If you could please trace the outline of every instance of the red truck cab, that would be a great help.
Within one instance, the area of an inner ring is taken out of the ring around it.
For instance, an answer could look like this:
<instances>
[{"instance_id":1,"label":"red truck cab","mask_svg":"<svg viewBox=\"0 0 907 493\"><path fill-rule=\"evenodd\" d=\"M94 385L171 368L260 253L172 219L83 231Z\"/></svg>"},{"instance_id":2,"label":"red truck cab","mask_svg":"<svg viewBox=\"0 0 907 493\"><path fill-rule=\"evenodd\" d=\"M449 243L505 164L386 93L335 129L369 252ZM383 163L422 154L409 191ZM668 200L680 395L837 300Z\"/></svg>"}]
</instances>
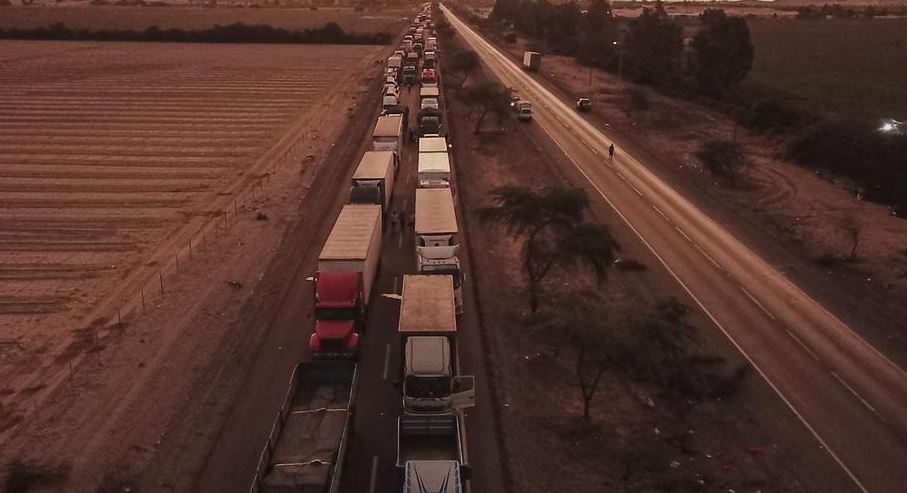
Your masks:
<instances>
[{"instance_id":1,"label":"red truck cab","mask_svg":"<svg viewBox=\"0 0 907 493\"><path fill-rule=\"evenodd\" d=\"M361 274L357 272L318 272L315 277L314 302L315 327L309 343L314 358L324 359L335 358L357 358L360 346L360 336L359 331L363 322L364 312L364 304Z\"/></svg>"},{"instance_id":2,"label":"red truck cab","mask_svg":"<svg viewBox=\"0 0 907 493\"><path fill-rule=\"evenodd\" d=\"M421 81L424 83L437 83L437 74L435 70L430 68L428 69L424 69L421 74Z\"/></svg>"}]
</instances>

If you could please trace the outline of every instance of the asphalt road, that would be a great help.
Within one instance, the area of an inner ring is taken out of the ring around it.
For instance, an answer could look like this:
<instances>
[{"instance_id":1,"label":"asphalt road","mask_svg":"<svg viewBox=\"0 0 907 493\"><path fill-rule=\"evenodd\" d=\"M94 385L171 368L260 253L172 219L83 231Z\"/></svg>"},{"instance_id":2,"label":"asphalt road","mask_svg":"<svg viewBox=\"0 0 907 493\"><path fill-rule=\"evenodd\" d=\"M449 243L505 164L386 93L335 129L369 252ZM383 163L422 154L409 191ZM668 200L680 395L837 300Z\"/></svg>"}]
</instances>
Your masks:
<instances>
[{"instance_id":1,"label":"asphalt road","mask_svg":"<svg viewBox=\"0 0 907 493\"><path fill-rule=\"evenodd\" d=\"M649 170L644 163L618 148L614 160L608 160L606 147L613 141L575 112L571 104L562 101L442 6L452 25L502 83L533 103L534 121L566 155L596 199L606 202L659 260L686 293L750 363L844 472L839 491L907 492L907 374L807 294Z\"/></svg>"},{"instance_id":2,"label":"asphalt road","mask_svg":"<svg viewBox=\"0 0 907 493\"><path fill-rule=\"evenodd\" d=\"M263 344L217 439L193 491L231 493L248 492L253 473L296 361L311 359L306 343L313 324L310 317L312 286L306 278L312 274L317 256L341 205L347 202L350 176L370 141L374 120L373 115L365 132L360 124L345 145L356 151L346 152L342 162L337 162L343 179L326 179L313 185L313 192L320 187L315 199L301 208L301 221L309 221L298 234L300 241L292 281L284 290ZM396 332L400 301L383 294L401 294L403 274L415 273L416 263L412 230L391 229L388 223L384 230L380 267L368 313L368 320L359 365L359 392L355 404L354 429L341 488L342 493L398 493L401 488L396 467L396 419L403 407L398 385L400 368L400 348ZM472 466L472 480L466 491L485 492L505 492L493 411L473 293L470 283L470 264L467 249L461 249L461 263L467 278L464 288L465 314L458 319L460 361L462 373L476 375L476 408L466 411L466 442L469 462ZM416 187L417 142L405 144L392 198L392 209L413 213ZM416 130L419 85L403 90L400 98L410 107L410 128ZM461 220L460 243L466 242ZM320 211L306 216L305 211ZM375 100L376 110L381 100Z\"/></svg>"}]
</instances>

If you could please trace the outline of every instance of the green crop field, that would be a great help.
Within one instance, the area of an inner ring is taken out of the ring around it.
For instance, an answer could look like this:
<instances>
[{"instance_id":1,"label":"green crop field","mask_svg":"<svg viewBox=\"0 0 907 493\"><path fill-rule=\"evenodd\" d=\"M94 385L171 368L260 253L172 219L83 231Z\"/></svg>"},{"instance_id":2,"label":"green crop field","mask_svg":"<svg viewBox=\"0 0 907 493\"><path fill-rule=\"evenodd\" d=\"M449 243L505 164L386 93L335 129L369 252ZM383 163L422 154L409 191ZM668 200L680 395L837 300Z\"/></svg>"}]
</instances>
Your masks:
<instances>
[{"instance_id":1,"label":"green crop field","mask_svg":"<svg viewBox=\"0 0 907 493\"><path fill-rule=\"evenodd\" d=\"M756 52L754 66L749 78L750 83L787 93L820 109L843 112L866 117L907 119L907 19L800 20L786 19L749 18L748 22Z\"/></svg>"}]
</instances>

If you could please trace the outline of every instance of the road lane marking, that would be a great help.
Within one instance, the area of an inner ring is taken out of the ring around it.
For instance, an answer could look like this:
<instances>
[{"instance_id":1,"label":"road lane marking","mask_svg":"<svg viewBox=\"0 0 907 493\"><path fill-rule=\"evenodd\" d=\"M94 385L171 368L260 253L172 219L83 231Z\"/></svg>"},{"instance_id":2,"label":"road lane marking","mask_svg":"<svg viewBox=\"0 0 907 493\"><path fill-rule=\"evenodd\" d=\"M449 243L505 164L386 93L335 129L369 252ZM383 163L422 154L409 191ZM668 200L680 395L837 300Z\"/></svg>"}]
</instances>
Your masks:
<instances>
[{"instance_id":1,"label":"road lane marking","mask_svg":"<svg viewBox=\"0 0 907 493\"><path fill-rule=\"evenodd\" d=\"M693 243L692 239L683 231L683 229L676 225L674 227L676 231L684 237L688 242Z\"/></svg>"},{"instance_id":2,"label":"road lane marking","mask_svg":"<svg viewBox=\"0 0 907 493\"><path fill-rule=\"evenodd\" d=\"M681 279L639 231L591 178L543 124L539 126L559 148L591 185L664 267L687 294L744 357L796 417L859 489L865 493L869 491L815 429L782 392L755 361L717 319L714 315ZM457 18L454 24L459 26L479 43L488 44ZM444 5L440 6L448 16L455 18ZM694 243L694 246L717 266L717 264Z\"/></svg>"},{"instance_id":3,"label":"road lane marking","mask_svg":"<svg viewBox=\"0 0 907 493\"><path fill-rule=\"evenodd\" d=\"M739 286L739 289L758 307L770 318L773 320L777 320L773 313L771 312L758 300L743 286Z\"/></svg>"},{"instance_id":4,"label":"road lane marking","mask_svg":"<svg viewBox=\"0 0 907 493\"><path fill-rule=\"evenodd\" d=\"M786 331L788 335L796 341L801 347L803 349L816 361L819 362L821 361L819 357L797 336L790 330L788 328Z\"/></svg>"},{"instance_id":5,"label":"road lane marking","mask_svg":"<svg viewBox=\"0 0 907 493\"><path fill-rule=\"evenodd\" d=\"M372 460L370 481L369 486L369 493L374 493L376 489L376 481L378 460L378 456L373 456Z\"/></svg>"},{"instance_id":6,"label":"road lane marking","mask_svg":"<svg viewBox=\"0 0 907 493\"><path fill-rule=\"evenodd\" d=\"M651 207L664 219L669 222L671 222L670 221L663 211L656 205L651 203Z\"/></svg>"},{"instance_id":7,"label":"road lane marking","mask_svg":"<svg viewBox=\"0 0 907 493\"><path fill-rule=\"evenodd\" d=\"M728 275L724 268L701 247L696 243L692 241L692 245L708 260L713 264L715 268L726 275Z\"/></svg>"},{"instance_id":8,"label":"road lane marking","mask_svg":"<svg viewBox=\"0 0 907 493\"><path fill-rule=\"evenodd\" d=\"M831 375L843 386L868 409L874 414L883 422L888 425L888 422L885 418L881 416L877 410L870 404L853 388L844 380L834 370L830 370Z\"/></svg>"},{"instance_id":9,"label":"road lane marking","mask_svg":"<svg viewBox=\"0 0 907 493\"><path fill-rule=\"evenodd\" d=\"M631 184L629 185L636 194L641 197L645 197L645 195L635 186Z\"/></svg>"},{"instance_id":10,"label":"road lane marking","mask_svg":"<svg viewBox=\"0 0 907 493\"><path fill-rule=\"evenodd\" d=\"M622 181L627 182L627 180L626 178L621 172L617 171L615 173Z\"/></svg>"},{"instance_id":11,"label":"road lane marking","mask_svg":"<svg viewBox=\"0 0 907 493\"><path fill-rule=\"evenodd\" d=\"M390 348L391 350L390 344L386 344L386 348L384 361L383 378L384 382L388 380L389 367L390 361Z\"/></svg>"}]
</instances>

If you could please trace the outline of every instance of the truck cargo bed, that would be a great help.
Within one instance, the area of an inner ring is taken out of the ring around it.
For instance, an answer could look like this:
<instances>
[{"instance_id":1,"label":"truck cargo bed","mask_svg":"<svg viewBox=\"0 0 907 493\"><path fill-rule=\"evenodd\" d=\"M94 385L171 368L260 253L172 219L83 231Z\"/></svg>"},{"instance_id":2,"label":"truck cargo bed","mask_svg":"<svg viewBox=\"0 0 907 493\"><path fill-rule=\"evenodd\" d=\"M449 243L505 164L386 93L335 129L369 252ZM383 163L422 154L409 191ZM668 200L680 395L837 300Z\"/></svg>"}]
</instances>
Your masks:
<instances>
[{"instance_id":1,"label":"truck cargo bed","mask_svg":"<svg viewBox=\"0 0 907 493\"><path fill-rule=\"evenodd\" d=\"M283 492L309 493L334 492L339 485L339 475L335 472L341 470L351 422L350 405L355 394L356 378L356 366L353 362L326 361L314 363L300 363L295 370L290 386L259 462L251 491L272 493Z\"/></svg>"},{"instance_id":2,"label":"truck cargo bed","mask_svg":"<svg viewBox=\"0 0 907 493\"><path fill-rule=\"evenodd\" d=\"M423 460L452 460L462 462L462 457L458 416L454 414L445 414L441 415L403 415L398 418L398 452L397 463L398 467L403 467L408 461Z\"/></svg>"}]
</instances>

